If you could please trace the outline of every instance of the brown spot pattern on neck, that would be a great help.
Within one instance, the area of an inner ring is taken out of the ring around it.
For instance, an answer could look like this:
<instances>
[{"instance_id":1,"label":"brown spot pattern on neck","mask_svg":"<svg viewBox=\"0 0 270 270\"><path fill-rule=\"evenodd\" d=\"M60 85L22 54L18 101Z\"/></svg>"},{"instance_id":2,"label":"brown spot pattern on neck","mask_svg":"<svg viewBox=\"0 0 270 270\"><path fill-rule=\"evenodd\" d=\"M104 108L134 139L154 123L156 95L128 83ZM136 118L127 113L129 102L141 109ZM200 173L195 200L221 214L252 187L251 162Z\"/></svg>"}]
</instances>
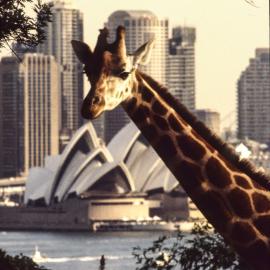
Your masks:
<instances>
[{"instance_id":1,"label":"brown spot pattern on neck","mask_svg":"<svg viewBox=\"0 0 270 270\"><path fill-rule=\"evenodd\" d=\"M264 253L270 255L270 246L268 238L270 233L270 208L269 204L270 194L267 190L269 182L266 176L256 173L250 163L240 161L238 156L233 152L232 148L217 138L182 105L171 96L166 89L145 74L137 73L138 88L133 91L134 96L122 104L129 115L169 168L198 207L219 232L224 236L249 263L257 267L259 262L255 261L249 254L254 247L265 248Z\"/></svg>"}]
</instances>

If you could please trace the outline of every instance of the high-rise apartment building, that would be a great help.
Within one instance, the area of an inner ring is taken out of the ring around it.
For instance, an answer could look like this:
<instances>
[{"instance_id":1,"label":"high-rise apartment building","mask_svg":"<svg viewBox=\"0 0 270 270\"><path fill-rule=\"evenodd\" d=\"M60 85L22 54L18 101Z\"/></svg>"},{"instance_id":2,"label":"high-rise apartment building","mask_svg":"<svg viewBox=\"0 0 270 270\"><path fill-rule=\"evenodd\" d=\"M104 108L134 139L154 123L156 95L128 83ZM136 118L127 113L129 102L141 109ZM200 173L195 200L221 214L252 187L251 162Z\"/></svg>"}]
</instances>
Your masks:
<instances>
[{"instance_id":1,"label":"high-rise apartment building","mask_svg":"<svg viewBox=\"0 0 270 270\"><path fill-rule=\"evenodd\" d=\"M141 66L140 69L148 74L161 83L166 84L166 72L168 49L168 19L160 19L150 11L125 11L121 10L115 12L110 15L105 25L108 29L110 33L110 42L114 41L116 26L123 25L126 29L126 41L127 53L133 53L142 45L155 36L155 46L152 53L151 59L147 66ZM108 141L126 124L130 121L128 117L121 107L119 107L114 110L105 114L105 133L106 141Z\"/></svg>"},{"instance_id":2,"label":"high-rise apartment building","mask_svg":"<svg viewBox=\"0 0 270 270\"><path fill-rule=\"evenodd\" d=\"M179 27L181 26L173 28L172 37L169 42L169 51L167 75L168 79L168 85L169 89L173 95L183 103L188 109L193 110L195 109L195 51L196 29L192 27Z\"/></svg>"},{"instance_id":3,"label":"high-rise apartment building","mask_svg":"<svg viewBox=\"0 0 270 270\"><path fill-rule=\"evenodd\" d=\"M257 48L255 54L255 58L250 59L249 64L247 67L242 73L238 81L238 138L243 139L248 138L263 143L270 144L270 57L269 48Z\"/></svg>"},{"instance_id":4,"label":"high-rise apartment building","mask_svg":"<svg viewBox=\"0 0 270 270\"><path fill-rule=\"evenodd\" d=\"M73 8L69 1L60 0L56 0L52 9L52 22L48 24L47 31L47 39L42 45L38 47L38 51L48 55L53 55L61 67L60 70L61 105L61 133L66 139L66 136L70 137L82 124L82 119L80 113L80 109L83 98L83 83L82 64L77 59L73 51L71 44L72 39L83 41L83 18L82 13L78 10Z\"/></svg>"},{"instance_id":5,"label":"high-rise apartment building","mask_svg":"<svg viewBox=\"0 0 270 270\"><path fill-rule=\"evenodd\" d=\"M220 135L220 115L218 112L208 109L195 109L197 110L193 111L197 118L202 122L210 129L215 133L215 134Z\"/></svg>"},{"instance_id":6,"label":"high-rise apartment building","mask_svg":"<svg viewBox=\"0 0 270 270\"><path fill-rule=\"evenodd\" d=\"M6 57L2 58L0 69L0 106L2 109L2 113L0 117L1 132L0 143L0 176L5 177L14 176L26 173L30 167L44 165L44 156L58 154L59 144L59 66L56 62L53 56L48 56L40 54L27 54L23 55L23 60L20 64L15 57Z\"/></svg>"}]
</instances>

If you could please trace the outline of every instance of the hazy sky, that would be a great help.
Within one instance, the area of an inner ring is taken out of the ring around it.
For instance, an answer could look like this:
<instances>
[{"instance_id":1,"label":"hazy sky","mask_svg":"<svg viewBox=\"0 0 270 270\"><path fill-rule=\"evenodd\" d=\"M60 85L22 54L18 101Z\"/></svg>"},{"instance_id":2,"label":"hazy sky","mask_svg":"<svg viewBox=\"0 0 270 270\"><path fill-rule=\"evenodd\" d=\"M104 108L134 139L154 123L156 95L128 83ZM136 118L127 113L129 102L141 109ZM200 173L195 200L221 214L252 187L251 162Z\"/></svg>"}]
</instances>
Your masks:
<instances>
[{"instance_id":1,"label":"hazy sky","mask_svg":"<svg viewBox=\"0 0 270 270\"><path fill-rule=\"evenodd\" d=\"M160 17L165 17L169 19L171 26L179 25L194 26L197 30L196 53L196 103L198 108L210 108L218 111L222 114L222 118L232 111L236 110L236 85L238 77L248 64L249 58L254 56L255 48L260 47L269 47L269 0L254 0L257 7L250 6L245 0L146 0L142 1L126 0L98 0L94 1L84 0L73 0L74 5L84 12L84 30L86 42L94 46L98 33L98 29L102 28L109 15L116 10L123 9L145 9L150 10ZM225 120L223 125L226 125Z\"/></svg>"}]
</instances>

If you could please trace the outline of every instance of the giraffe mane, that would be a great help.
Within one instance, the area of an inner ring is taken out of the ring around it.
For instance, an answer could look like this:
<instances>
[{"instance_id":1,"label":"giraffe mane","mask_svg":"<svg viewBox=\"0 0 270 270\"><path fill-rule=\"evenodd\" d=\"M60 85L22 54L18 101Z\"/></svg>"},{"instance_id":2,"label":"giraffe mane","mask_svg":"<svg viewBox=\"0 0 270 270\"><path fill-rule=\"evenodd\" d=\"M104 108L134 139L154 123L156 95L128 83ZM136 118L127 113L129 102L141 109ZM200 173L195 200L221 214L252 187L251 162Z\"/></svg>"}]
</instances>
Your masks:
<instances>
[{"instance_id":1,"label":"giraffe mane","mask_svg":"<svg viewBox=\"0 0 270 270\"><path fill-rule=\"evenodd\" d=\"M219 137L212 131L202 122L197 119L193 114L168 91L168 89L156 81L150 76L140 71L137 71L140 77L141 76L168 104L172 104L173 109L193 128L196 132L214 148L234 166L241 171L245 173L257 183L267 190L270 190L270 176L256 169L255 165L246 159L241 159L232 146L223 140Z\"/></svg>"}]
</instances>

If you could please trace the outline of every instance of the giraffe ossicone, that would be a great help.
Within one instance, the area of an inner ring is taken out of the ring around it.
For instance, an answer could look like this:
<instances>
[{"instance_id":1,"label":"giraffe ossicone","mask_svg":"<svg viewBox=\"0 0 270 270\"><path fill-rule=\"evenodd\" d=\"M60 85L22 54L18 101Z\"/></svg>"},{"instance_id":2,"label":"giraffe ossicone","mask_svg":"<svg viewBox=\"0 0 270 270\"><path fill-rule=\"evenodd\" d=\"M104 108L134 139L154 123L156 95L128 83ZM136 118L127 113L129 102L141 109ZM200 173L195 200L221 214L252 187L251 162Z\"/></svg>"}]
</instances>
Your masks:
<instances>
[{"instance_id":1,"label":"giraffe ossicone","mask_svg":"<svg viewBox=\"0 0 270 270\"><path fill-rule=\"evenodd\" d=\"M226 144L218 138L200 122L160 84L150 77L137 69L138 64L145 64L149 59L153 45L153 40L139 48L133 55L126 55L125 36L125 28L121 26L117 29L115 43L107 44L108 29L101 30L94 52L84 43L72 40L72 45L78 58L84 65L85 72L91 84L91 88L82 105L82 116L88 119L96 118L105 110L110 110L121 104L155 150L186 191L193 201L213 226L248 264L254 269L270 270L270 182L268 177L256 171L254 167L247 161L240 160L239 156Z\"/></svg>"}]
</instances>

